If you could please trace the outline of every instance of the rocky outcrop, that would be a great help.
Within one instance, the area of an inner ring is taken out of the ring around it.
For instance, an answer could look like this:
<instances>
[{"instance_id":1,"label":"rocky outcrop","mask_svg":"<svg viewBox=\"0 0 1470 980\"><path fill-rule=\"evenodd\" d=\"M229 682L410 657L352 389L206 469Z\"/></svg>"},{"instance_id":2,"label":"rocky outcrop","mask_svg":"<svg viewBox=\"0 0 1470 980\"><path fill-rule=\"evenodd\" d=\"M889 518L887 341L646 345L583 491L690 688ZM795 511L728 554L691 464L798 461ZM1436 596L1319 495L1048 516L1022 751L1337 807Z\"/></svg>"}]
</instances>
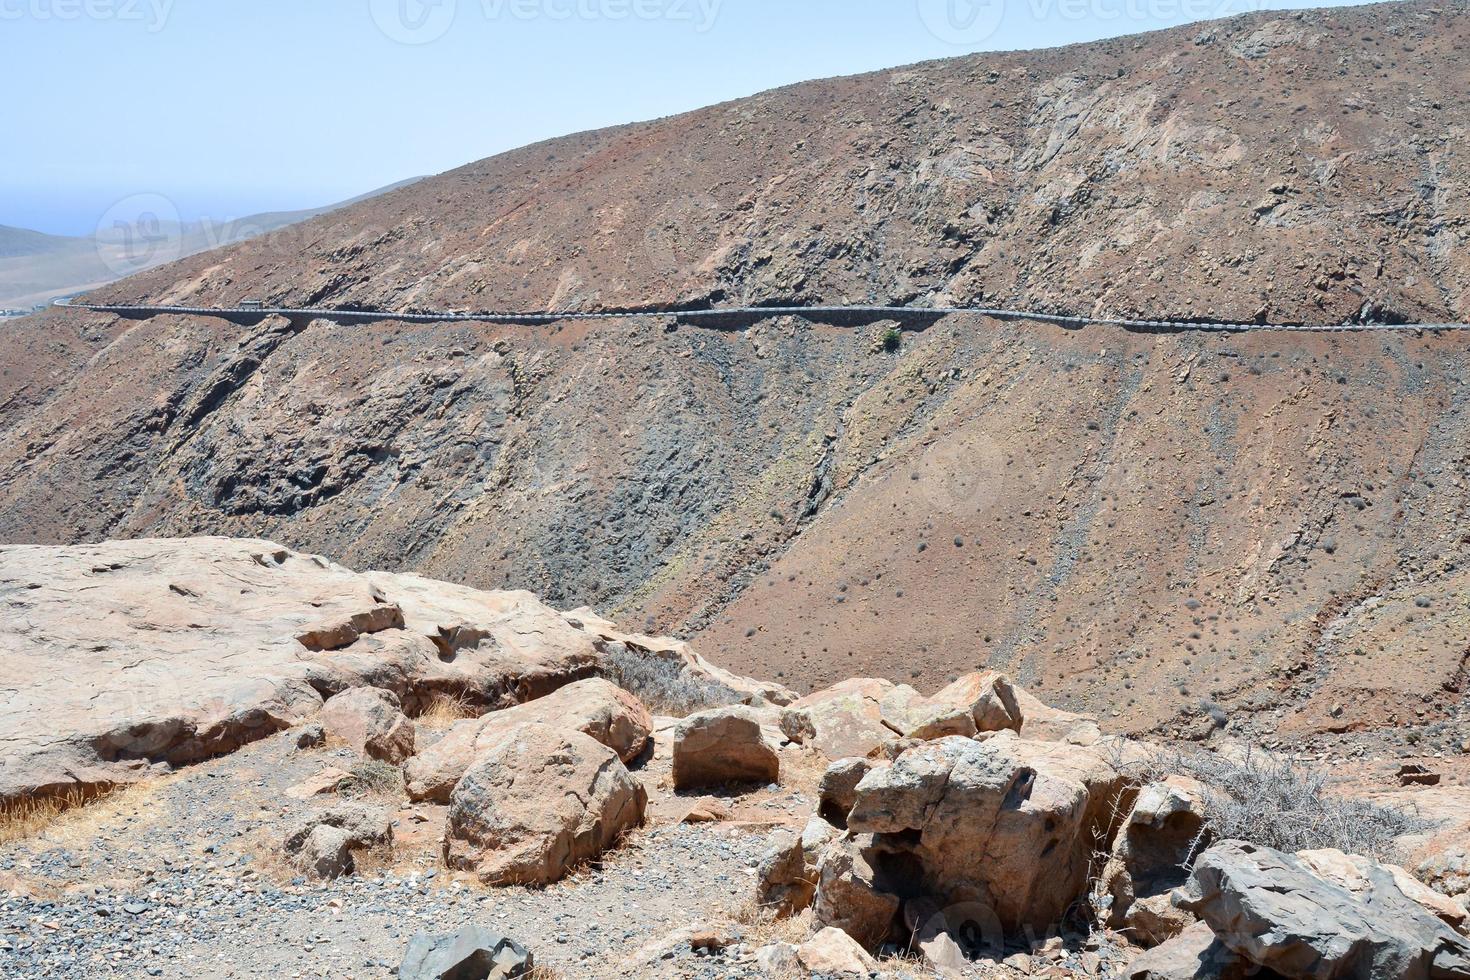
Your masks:
<instances>
[{"instance_id":1,"label":"rocky outcrop","mask_svg":"<svg viewBox=\"0 0 1470 980\"><path fill-rule=\"evenodd\" d=\"M1405 894L1392 871L1367 860L1348 865L1316 859L1333 877L1320 875L1308 860L1250 843L1226 841L1211 847L1195 861L1192 876L1178 903L1207 923L1222 944L1256 965L1288 978L1353 978L1357 980L1451 980L1470 977L1470 941L1455 932L1434 913ZM1331 879L1352 876L1351 889Z\"/></svg>"},{"instance_id":2,"label":"rocky outcrop","mask_svg":"<svg viewBox=\"0 0 1470 980\"><path fill-rule=\"evenodd\" d=\"M1261 974L1260 969L1222 943L1206 923L1195 922L1172 938L1138 956L1130 965L1127 976L1132 980L1246 980Z\"/></svg>"},{"instance_id":3,"label":"rocky outcrop","mask_svg":"<svg viewBox=\"0 0 1470 980\"><path fill-rule=\"evenodd\" d=\"M1442 894L1429 887L1399 866L1379 863L1361 855L1348 854L1336 848L1299 851L1296 856L1316 875L1349 891L1363 901L1372 902L1376 893L1384 887L1382 876L1386 873L1400 894L1432 913L1458 932L1466 933L1467 910L1460 901Z\"/></svg>"},{"instance_id":4,"label":"rocky outcrop","mask_svg":"<svg viewBox=\"0 0 1470 980\"><path fill-rule=\"evenodd\" d=\"M790 740L810 745L832 760L867 756L895 738L933 739L947 735L970 736L983 732L1020 729L1023 718L1015 690L1006 675L986 672L965 675L931 696L924 696L912 687L876 678L853 678L794 701L783 715L781 726Z\"/></svg>"},{"instance_id":5,"label":"rocky outcrop","mask_svg":"<svg viewBox=\"0 0 1470 980\"><path fill-rule=\"evenodd\" d=\"M849 833L836 838L823 849L818 862L814 916L818 925L839 928L869 950L875 949L892 934L901 904L898 888L902 886L913 887L913 883L894 880L874 864L876 851L872 836L855 836Z\"/></svg>"},{"instance_id":6,"label":"rocky outcrop","mask_svg":"<svg viewBox=\"0 0 1470 980\"><path fill-rule=\"evenodd\" d=\"M944 905L972 902L988 907L1006 933L1049 929L1084 891L1094 849L1111 839L1116 812L1126 793L1126 780L1094 751L1074 746L1026 741L1004 731L983 740L949 737L906 751L889 766L872 771L857 786L856 801L848 817L849 833L874 835L872 858L881 874L885 865L901 869L910 893L930 896Z\"/></svg>"},{"instance_id":7,"label":"rocky outcrop","mask_svg":"<svg viewBox=\"0 0 1470 980\"><path fill-rule=\"evenodd\" d=\"M401 764L414 753L415 730L412 722L402 713L397 696L378 688L355 688L333 696L325 702L320 715L322 724L328 733L346 742L353 750L370 758L396 765Z\"/></svg>"},{"instance_id":8,"label":"rocky outcrop","mask_svg":"<svg viewBox=\"0 0 1470 980\"><path fill-rule=\"evenodd\" d=\"M681 721L674 730L672 770L674 785L679 789L757 782L762 784L777 782L780 772L779 737L767 729L760 714L747 706L732 706L700 712Z\"/></svg>"},{"instance_id":9,"label":"rocky outcrop","mask_svg":"<svg viewBox=\"0 0 1470 980\"><path fill-rule=\"evenodd\" d=\"M408 761L404 768L408 794L416 801L448 802L455 784L478 758L496 746L521 724L539 723L562 729L581 731L615 751L625 763L630 763L645 750L652 730L652 719L639 699L602 678L591 678L568 685L545 697L454 724L444 737Z\"/></svg>"},{"instance_id":10,"label":"rocky outcrop","mask_svg":"<svg viewBox=\"0 0 1470 980\"><path fill-rule=\"evenodd\" d=\"M492 885L544 885L560 879L571 869L601 854L629 830L642 823L647 800L643 785L628 772L615 752L583 733L532 723L519 726L471 766L453 789L443 848L446 862L453 868L474 873L482 882Z\"/></svg>"},{"instance_id":11,"label":"rocky outcrop","mask_svg":"<svg viewBox=\"0 0 1470 980\"><path fill-rule=\"evenodd\" d=\"M836 827L846 828L848 815L856 801L857 786L869 772L887 762L855 757L836 760L828 765L819 784L819 814Z\"/></svg>"},{"instance_id":12,"label":"rocky outcrop","mask_svg":"<svg viewBox=\"0 0 1470 980\"><path fill-rule=\"evenodd\" d=\"M227 752L313 717L331 700L323 720L356 747L394 762L403 757L412 733L392 699L410 716L448 695L489 711L535 699L598 672L604 635L520 592L485 592L408 575L356 573L317 556L303 555L262 540L199 539L127 541L67 548L0 546L0 689L0 799L93 792ZM646 717L630 705L608 733L622 751L637 743Z\"/></svg>"},{"instance_id":13,"label":"rocky outcrop","mask_svg":"<svg viewBox=\"0 0 1470 980\"><path fill-rule=\"evenodd\" d=\"M799 836L781 829L772 834L771 845L763 856L756 870L756 901L758 906L778 917L790 916L806 909L813 901L821 874L822 854L838 835L838 830L819 817L812 817Z\"/></svg>"}]
</instances>

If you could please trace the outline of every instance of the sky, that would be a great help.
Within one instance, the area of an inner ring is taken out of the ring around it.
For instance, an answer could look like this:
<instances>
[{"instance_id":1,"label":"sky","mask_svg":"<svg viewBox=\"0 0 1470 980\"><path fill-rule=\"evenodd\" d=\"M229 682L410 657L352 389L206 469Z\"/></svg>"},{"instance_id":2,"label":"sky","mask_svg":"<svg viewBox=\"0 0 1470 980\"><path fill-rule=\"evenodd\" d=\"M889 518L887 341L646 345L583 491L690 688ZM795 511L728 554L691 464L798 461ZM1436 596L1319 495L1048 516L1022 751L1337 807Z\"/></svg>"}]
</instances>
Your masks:
<instances>
[{"instance_id":1,"label":"sky","mask_svg":"<svg viewBox=\"0 0 1470 980\"><path fill-rule=\"evenodd\" d=\"M9 93L0 109L0 223L60 234L87 234L138 202L177 219L223 221L262 211L291 210L336 202L409 177L436 173L521 145L575 131L671 114L800 81L982 51L1045 47L1137 32L1286 4L1273 0L0 0L0 61Z\"/></svg>"}]
</instances>

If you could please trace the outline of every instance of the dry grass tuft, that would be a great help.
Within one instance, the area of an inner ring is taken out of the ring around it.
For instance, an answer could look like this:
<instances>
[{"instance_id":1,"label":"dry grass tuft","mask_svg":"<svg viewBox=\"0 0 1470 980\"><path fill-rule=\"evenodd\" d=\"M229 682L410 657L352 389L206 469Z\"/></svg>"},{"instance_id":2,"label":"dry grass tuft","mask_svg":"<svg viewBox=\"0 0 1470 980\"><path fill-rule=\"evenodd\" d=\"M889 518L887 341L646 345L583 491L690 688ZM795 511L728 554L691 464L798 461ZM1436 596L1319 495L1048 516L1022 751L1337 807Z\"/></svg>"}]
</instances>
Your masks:
<instances>
[{"instance_id":1,"label":"dry grass tuft","mask_svg":"<svg viewBox=\"0 0 1470 980\"><path fill-rule=\"evenodd\" d=\"M62 796L37 799L24 799L0 807L0 844L36 837L54 824L63 813L83 805L86 801L79 791L72 791Z\"/></svg>"},{"instance_id":2,"label":"dry grass tuft","mask_svg":"<svg viewBox=\"0 0 1470 980\"><path fill-rule=\"evenodd\" d=\"M95 837L102 825L126 812L136 813L157 791L158 779L97 792L77 788L56 796L18 801L0 807L0 843L9 843L25 839L42 838L61 846L74 846L86 843Z\"/></svg>"},{"instance_id":3,"label":"dry grass tuft","mask_svg":"<svg viewBox=\"0 0 1470 980\"><path fill-rule=\"evenodd\" d=\"M746 945L757 947L779 942L799 945L814 935L813 914L810 908L796 915L783 917L777 915L776 910L761 905L751 896L735 910L732 916L733 921L744 928Z\"/></svg>"},{"instance_id":4,"label":"dry grass tuft","mask_svg":"<svg viewBox=\"0 0 1470 980\"><path fill-rule=\"evenodd\" d=\"M415 719L418 724L431 731L446 731L458 722L478 718L482 714L472 703L462 696L445 694L437 694L426 709Z\"/></svg>"}]
</instances>

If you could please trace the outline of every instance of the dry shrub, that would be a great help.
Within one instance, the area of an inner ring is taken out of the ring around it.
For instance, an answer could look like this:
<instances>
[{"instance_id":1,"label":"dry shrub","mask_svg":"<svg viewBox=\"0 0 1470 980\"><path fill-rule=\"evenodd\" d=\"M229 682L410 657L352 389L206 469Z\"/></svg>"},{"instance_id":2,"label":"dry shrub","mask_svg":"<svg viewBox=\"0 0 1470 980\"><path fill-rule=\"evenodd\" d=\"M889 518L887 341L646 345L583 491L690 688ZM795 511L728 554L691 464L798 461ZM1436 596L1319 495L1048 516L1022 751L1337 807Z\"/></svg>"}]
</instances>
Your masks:
<instances>
[{"instance_id":1,"label":"dry shrub","mask_svg":"<svg viewBox=\"0 0 1470 980\"><path fill-rule=\"evenodd\" d=\"M416 719L417 723L432 731L446 731L457 722L477 718L481 713L462 695L437 694L425 710Z\"/></svg>"},{"instance_id":2,"label":"dry shrub","mask_svg":"<svg viewBox=\"0 0 1470 980\"><path fill-rule=\"evenodd\" d=\"M654 713L682 717L705 709L740 702L740 695L725 685L694 674L680 661L639 650L618 643L609 645L603 658L603 671L607 679L636 696Z\"/></svg>"},{"instance_id":3,"label":"dry shrub","mask_svg":"<svg viewBox=\"0 0 1470 980\"><path fill-rule=\"evenodd\" d=\"M405 792L404 775L399 767L378 760L362 757L349 770L352 780L345 790L345 795L384 797L393 800L401 800Z\"/></svg>"},{"instance_id":4,"label":"dry shrub","mask_svg":"<svg viewBox=\"0 0 1470 980\"><path fill-rule=\"evenodd\" d=\"M1202 802L1205 836L1213 840L1241 840L1291 853L1301 850L1331 848L1384 861L1393 859L1396 837L1424 829L1428 824L1405 812L1363 800L1330 793L1327 775L1290 760L1260 751L1249 750L1237 760L1214 752L1162 753L1146 766L1145 778L1154 780L1170 773L1190 776L1207 787ZM1208 842L1201 839L1195 849L1196 855Z\"/></svg>"}]
</instances>

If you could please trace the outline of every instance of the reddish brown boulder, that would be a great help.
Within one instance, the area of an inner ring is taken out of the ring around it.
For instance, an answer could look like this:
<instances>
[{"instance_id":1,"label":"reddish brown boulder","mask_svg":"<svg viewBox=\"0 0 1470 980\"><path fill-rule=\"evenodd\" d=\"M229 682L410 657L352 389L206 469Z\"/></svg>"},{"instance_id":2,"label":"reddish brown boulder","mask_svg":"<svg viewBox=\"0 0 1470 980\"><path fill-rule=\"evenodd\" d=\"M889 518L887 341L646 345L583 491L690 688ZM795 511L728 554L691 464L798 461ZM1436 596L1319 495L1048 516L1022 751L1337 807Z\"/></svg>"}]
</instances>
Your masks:
<instances>
[{"instance_id":1,"label":"reddish brown boulder","mask_svg":"<svg viewBox=\"0 0 1470 980\"><path fill-rule=\"evenodd\" d=\"M734 705L700 712L681 721L674 730L673 761L673 780L677 789L755 782L770 783L778 780L780 771L779 740L762 725L762 716L754 709L741 705Z\"/></svg>"},{"instance_id":2,"label":"reddish brown boulder","mask_svg":"<svg viewBox=\"0 0 1470 980\"><path fill-rule=\"evenodd\" d=\"M327 700L321 711L320 720L327 733L343 740L356 751L371 758L397 765L413 755L415 740L414 724L401 712L398 698L390 692L374 688L358 688L341 693Z\"/></svg>"}]
</instances>

